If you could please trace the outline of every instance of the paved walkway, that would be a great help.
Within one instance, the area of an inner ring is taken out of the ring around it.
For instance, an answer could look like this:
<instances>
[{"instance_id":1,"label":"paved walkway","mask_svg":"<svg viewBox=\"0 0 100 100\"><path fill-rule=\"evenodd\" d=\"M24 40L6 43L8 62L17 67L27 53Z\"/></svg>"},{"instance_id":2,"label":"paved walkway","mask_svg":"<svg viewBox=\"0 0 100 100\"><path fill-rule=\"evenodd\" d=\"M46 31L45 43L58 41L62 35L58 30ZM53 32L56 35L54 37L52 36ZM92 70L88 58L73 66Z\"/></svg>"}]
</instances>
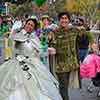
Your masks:
<instances>
[{"instance_id":1,"label":"paved walkway","mask_svg":"<svg viewBox=\"0 0 100 100\"><path fill-rule=\"evenodd\" d=\"M97 93L100 89L93 86L92 90L93 88L93 92L91 93L90 94L87 90L88 85L89 87L90 81L89 79L84 79L82 82L82 89L81 90L77 89L71 90L70 93L70 100L100 100L100 97L97 97Z\"/></svg>"}]
</instances>

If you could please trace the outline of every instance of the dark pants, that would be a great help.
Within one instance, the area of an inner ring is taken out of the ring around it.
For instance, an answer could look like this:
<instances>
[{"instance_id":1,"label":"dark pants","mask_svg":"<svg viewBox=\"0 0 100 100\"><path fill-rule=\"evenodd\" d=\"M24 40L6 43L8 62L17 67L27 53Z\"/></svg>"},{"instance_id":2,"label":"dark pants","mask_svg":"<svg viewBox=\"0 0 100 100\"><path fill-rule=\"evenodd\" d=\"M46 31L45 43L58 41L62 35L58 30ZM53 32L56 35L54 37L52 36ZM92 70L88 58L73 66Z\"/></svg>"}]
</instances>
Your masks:
<instances>
[{"instance_id":1,"label":"dark pants","mask_svg":"<svg viewBox=\"0 0 100 100\"><path fill-rule=\"evenodd\" d=\"M59 84L60 91L61 97L62 95L63 100L69 100L68 91L69 80L70 72L67 72L63 73L57 73L57 75L59 82L60 86Z\"/></svg>"},{"instance_id":2,"label":"dark pants","mask_svg":"<svg viewBox=\"0 0 100 100\"><path fill-rule=\"evenodd\" d=\"M84 59L86 55L88 50L86 49L80 49L79 52L80 61L83 62Z\"/></svg>"},{"instance_id":3,"label":"dark pants","mask_svg":"<svg viewBox=\"0 0 100 100\"><path fill-rule=\"evenodd\" d=\"M53 55L49 55L49 65L50 71L53 75L54 77L55 75L55 56Z\"/></svg>"}]
</instances>

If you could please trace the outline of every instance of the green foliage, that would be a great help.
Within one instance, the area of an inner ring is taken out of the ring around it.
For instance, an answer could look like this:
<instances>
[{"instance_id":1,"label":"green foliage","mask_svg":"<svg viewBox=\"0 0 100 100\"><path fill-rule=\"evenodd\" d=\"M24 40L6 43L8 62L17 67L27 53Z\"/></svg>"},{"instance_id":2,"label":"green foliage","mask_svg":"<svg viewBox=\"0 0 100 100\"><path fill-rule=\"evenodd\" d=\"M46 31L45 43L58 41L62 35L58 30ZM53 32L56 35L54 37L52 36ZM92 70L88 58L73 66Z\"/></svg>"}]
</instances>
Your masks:
<instances>
[{"instance_id":1,"label":"green foliage","mask_svg":"<svg viewBox=\"0 0 100 100\"><path fill-rule=\"evenodd\" d=\"M13 16L15 16L16 12L17 6L16 4L10 4L9 7L10 14Z\"/></svg>"},{"instance_id":2,"label":"green foliage","mask_svg":"<svg viewBox=\"0 0 100 100\"><path fill-rule=\"evenodd\" d=\"M10 4L9 10L11 15L14 16L22 16L26 13L28 12L32 12L33 11L32 7L31 2L25 2L24 4L16 6L18 5L14 4Z\"/></svg>"},{"instance_id":3,"label":"green foliage","mask_svg":"<svg viewBox=\"0 0 100 100\"><path fill-rule=\"evenodd\" d=\"M87 33L86 31L86 34L90 43L91 42L94 40L94 36L93 33L92 33L88 31Z\"/></svg>"},{"instance_id":4,"label":"green foliage","mask_svg":"<svg viewBox=\"0 0 100 100\"><path fill-rule=\"evenodd\" d=\"M9 25L3 25L0 29L0 37L4 35L3 34L7 32L8 30L9 32Z\"/></svg>"},{"instance_id":5,"label":"green foliage","mask_svg":"<svg viewBox=\"0 0 100 100\"><path fill-rule=\"evenodd\" d=\"M96 15L95 18L96 20L100 20L100 11L98 10Z\"/></svg>"},{"instance_id":6,"label":"green foliage","mask_svg":"<svg viewBox=\"0 0 100 100\"><path fill-rule=\"evenodd\" d=\"M96 0L84 0L84 2L81 0L80 1L80 7L79 5L80 9L79 7L80 10L79 11L84 15L89 17L90 19L95 20L96 17L98 13L97 11L97 7Z\"/></svg>"},{"instance_id":7,"label":"green foliage","mask_svg":"<svg viewBox=\"0 0 100 100\"><path fill-rule=\"evenodd\" d=\"M48 11L50 15L50 16L54 17L57 16L58 13L64 11L66 11L65 7L66 1L67 0L56 0L56 2L50 5L49 4Z\"/></svg>"},{"instance_id":8,"label":"green foliage","mask_svg":"<svg viewBox=\"0 0 100 100\"><path fill-rule=\"evenodd\" d=\"M77 13L77 12L84 16L87 16L89 19L96 20L97 15L98 17L98 13L100 13L100 12L98 12L97 4L97 0L66 0L68 1L65 6L68 11L74 13L72 12Z\"/></svg>"}]
</instances>

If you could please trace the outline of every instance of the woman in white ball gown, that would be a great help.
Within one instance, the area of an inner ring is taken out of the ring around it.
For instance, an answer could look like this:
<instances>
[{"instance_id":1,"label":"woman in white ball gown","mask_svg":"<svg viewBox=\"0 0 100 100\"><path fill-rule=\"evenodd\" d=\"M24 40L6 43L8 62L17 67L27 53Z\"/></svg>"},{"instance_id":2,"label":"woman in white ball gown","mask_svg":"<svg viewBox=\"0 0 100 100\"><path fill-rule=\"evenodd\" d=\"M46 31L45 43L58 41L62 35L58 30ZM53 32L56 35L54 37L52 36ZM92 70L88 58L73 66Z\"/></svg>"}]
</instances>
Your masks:
<instances>
[{"instance_id":1,"label":"woman in white ball gown","mask_svg":"<svg viewBox=\"0 0 100 100\"><path fill-rule=\"evenodd\" d=\"M11 60L7 61L3 64L0 67L0 100L62 100L62 99L59 93L59 89L58 83L56 80L46 68L42 63L40 59L41 51L41 49L40 42L36 36L32 34L32 31L36 29L37 27L37 20L32 18L27 20L23 29L19 32L14 35L15 47L14 52L15 50L15 55Z\"/></svg>"}]
</instances>

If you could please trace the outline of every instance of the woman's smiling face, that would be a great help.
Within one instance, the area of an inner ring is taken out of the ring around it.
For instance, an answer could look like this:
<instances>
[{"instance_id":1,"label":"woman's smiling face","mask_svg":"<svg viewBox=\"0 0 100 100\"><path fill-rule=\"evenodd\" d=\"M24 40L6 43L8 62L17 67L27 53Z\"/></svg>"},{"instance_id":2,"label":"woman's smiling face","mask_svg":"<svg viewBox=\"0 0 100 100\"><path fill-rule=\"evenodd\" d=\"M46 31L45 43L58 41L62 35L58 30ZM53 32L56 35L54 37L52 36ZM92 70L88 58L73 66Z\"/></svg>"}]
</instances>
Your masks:
<instances>
[{"instance_id":1,"label":"woman's smiling face","mask_svg":"<svg viewBox=\"0 0 100 100\"><path fill-rule=\"evenodd\" d=\"M35 27L35 25L33 21L31 20L29 21L25 24L25 28L24 28L27 32L31 33Z\"/></svg>"}]
</instances>

